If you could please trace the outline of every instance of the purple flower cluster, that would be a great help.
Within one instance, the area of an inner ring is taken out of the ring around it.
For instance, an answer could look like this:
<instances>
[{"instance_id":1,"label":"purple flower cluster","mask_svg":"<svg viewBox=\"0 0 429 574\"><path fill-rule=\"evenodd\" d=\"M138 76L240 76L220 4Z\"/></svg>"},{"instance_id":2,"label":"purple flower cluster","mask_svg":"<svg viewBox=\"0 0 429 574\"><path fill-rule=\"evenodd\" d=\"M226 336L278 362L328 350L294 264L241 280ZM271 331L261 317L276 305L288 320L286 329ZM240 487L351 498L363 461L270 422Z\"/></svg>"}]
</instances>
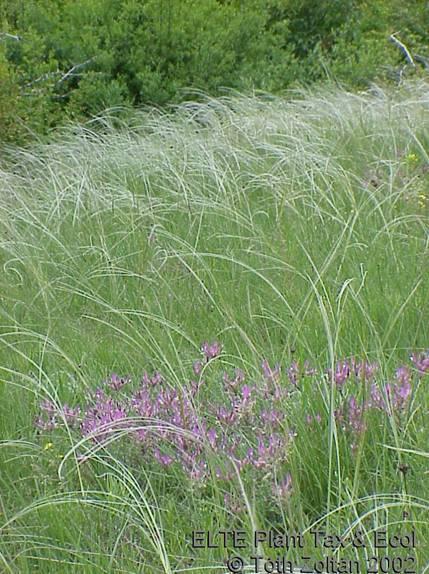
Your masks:
<instances>
[{"instance_id":1,"label":"purple flower cluster","mask_svg":"<svg viewBox=\"0 0 429 574\"><path fill-rule=\"evenodd\" d=\"M374 377L378 366L360 363L355 364L354 375L362 381L370 383L369 391L364 399L359 400L354 394L350 395L334 413L337 421L343 431L350 431L353 436L352 448L356 448L356 441L359 435L367 429L367 413L376 410L384 412L388 416L400 415L406 408L412 393L412 370L407 366L402 365L396 369L394 380L387 383L375 382ZM334 376L336 383L341 385L351 376L350 371L343 381L342 374L347 370L345 361L338 365ZM422 360L425 355L412 361L415 363ZM425 371L421 368L417 368L421 376ZM337 379L339 372L341 376Z\"/></svg>"},{"instance_id":2,"label":"purple flower cluster","mask_svg":"<svg viewBox=\"0 0 429 574\"><path fill-rule=\"evenodd\" d=\"M276 398L280 398L284 393L285 383L292 385L294 387L298 387L299 382L306 377L312 377L317 374L317 370L312 367L307 359L301 367L297 361L292 361L289 366L285 369L286 379L282 382L282 369L277 362L272 369L266 359L261 364L264 377L267 385L271 385L271 389L272 395Z\"/></svg>"},{"instance_id":3,"label":"purple flower cluster","mask_svg":"<svg viewBox=\"0 0 429 574\"><path fill-rule=\"evenodd\" d=\"M426 352L418 354L414 353L410 356L411 360L418 372L422 375L428 372L429 372L429 350L426 351Z\"/></svg>"},{"instance_id":4,"label":"purple flower cluster","mask_svg":"<svg viewBox=\"0 0 429 574\"><path fill-rule=\"evenodd\" d=\"M347 381L354 377L362 381L367 382L373 380L378 369L378 363L370 363L366 361L358 361L353 357L349 360L342 360L337 363L334 371L328 368L327 372L328 376L333 379L338 386L342 386Z\"/></svg>"},{"instance_id":5,"label":"purple flower cluster","mask_svg":"<svg viewBox=\"0 0 429 574\"><path fill-rule=\"evenodd\" d=\"M203 370L210 370L211 361L222 354L222 345L215 341L201 345L203 359L193 362L193 373L199 377L197 381L191 379L179 388L172 388L159 372L144 373L136 388L129 377L122 377L114 373L89 397L86 405L72 408L66 404L60 407L47 399L40 404L41 412L35 423L39 429L48 431L65 424L77 428L83 436L101 445L108 445L109 439L119 432L139 447L143 459L156 462L163 467L177 466L192 480L203 484L211 477L228 480L237 472L271 477L272 494L283 499L288 497L292 488L292 479L287 469L290 446L296 435L285 413L291 412L289 407L302 393L300 385L307 376L334 382L340 390L337 396L336 420L342 430L353 435L354 439L366 429L366 413L370 410L382 411L389 416L404 411L411 396L413 376L421 377L429 371L429 352L410 356L414 367L399 366L391 383L377 382L378 364L352 359L338 361L334 370L319 374L306 362L302 365L294 361L283 370L279 364L272 366L265 359L261 365L261 377L247 381L245 372L239 368L223 373L216 389L210 386L211 395L202 377ZM314 412L301 414L308 425L323 425L323 415ZM311 392L307 401L312 400Z\"/></svg>"},{"instance_id":6,"label":"purple flower cluster","mask_svg":"<svg viewBox=\"0 0 429 574\"><path fill-rule=\"evenodd\" d=\"M412 375L410 369L405 366L401 366L396 370L395 377L395 382L389 382L383 388L374 384L371 385L371 397L368 406L382 410L389 414L404 409L411 395L412 391L411 379Z\"/></svg>"},{"instance_id":7,"label":"purple flower cluster","mask_svg":"<svg viewBox=\"0 0 429 574\"><path fill-rule=\"evenodd\" d=\"M80 426L83 435L93 435L96 442L101 442L106 439L116 430L122 426L126 425L127 411L125 407L119 402L106 395L102 389L97 389L95 396L95 401L94 405L87 408Z\"/></svg>"},{"instance_id":8,"label":"purple flower cluster","mask_svg":"<svg viewBox=\"0 0 429 574\"><path fill-rule=\"evenodd\" d=\"M219 342L215 341L211 343L205 341L201 346L201 351L204 355L205 361L199 359L193 362L193 367L194 373L199 376L202 372L205 364L209 363L213 359L221 355L222 350L222 346Z\"/></svg>"},{"instance_id":9,"label":"purple flower cluster","mask_svg":"<svg viewBox=\"0 0 429 574\"><path fill-rule=\"evenodd\" d=\"M115 373L112 373L109 378L109 379L105 381L106 385L113 390L117 391L121 389L124 385L130 382L130 378L129 377L125 377L123 378L119 376Z\"/></svg>"},{"instance_id":10,"label":"purple flower cluster","mask_svg":"<svg viewBox=\"0 0 429 574\"><path fill-rule=\"evenodd\" d=\"M36 428L46 431L55 429L61 422L64 422L70 426L75 426L78 422L81 412L80 407L72 408L66 403L60 407L59 407L53 402L49 400L45 400L40 403L40 408L43 414L37 417L36 416L35 424Z\"/></svg>"},{"instance_id":11,"label":"purple flower cluster","mask_svg":"<svg viewBox=\"0 0 429 574\"><path fill-rule=\"evenodd\" d=\"M283 500L287 499L290 495L292 488L292 478L290 473L287 473L282 480L278 482L273 484L272 489L274 496L279 499Z\"/></svg>"},{"instance_id":12,"label":"purple flower cluster","mask_svg":"<svg viewBox=\"0 0 429 574\"><path fill-rule=\"evenodd\" d=\"M211 343L205 342L204 342L201 347L201 351L202 351L205 357L207 362L217 357L221 354L222 350L222 346L219 342L215 341Z\"/></svg>"},{"instance_id":13,"label":"purple flower cluster","mask_svg":"<svg viewBox=\"0 0 429 574\"><path fill-rule=\"evenodd\" d=\"M145 372L136 389L132 387L130 377L122 377L114 373L105 380L102 388L98 388L82 408L71 409L66 405L60 409L47 400L41 404L42 415L36 421L37 426L44 430L51 430L65 421L78 427L82 435L99 444L106 444L119 431L139 446L143 458L156 461L163 467L178 465L191 480L203 483L212 475L219 479L230 480L237 471L276 476L287 460L290 443L294 435L286 428L284 410L272 406L273 399L287 398L288 394L281 384L279 366L272 371L265 360L260 384L248 384L243 370L237 368L232 372L224 372L220 384L218 401L199 396L204 383L200 376L199 381L191 380L180 388L171 388L158 371L151 374ZM220 355L222 348L218 342L202 344L201 350L207 364ZM194 373L201 374L204 363L196 361L193 367Z\"/></svg>"}]
</instances>

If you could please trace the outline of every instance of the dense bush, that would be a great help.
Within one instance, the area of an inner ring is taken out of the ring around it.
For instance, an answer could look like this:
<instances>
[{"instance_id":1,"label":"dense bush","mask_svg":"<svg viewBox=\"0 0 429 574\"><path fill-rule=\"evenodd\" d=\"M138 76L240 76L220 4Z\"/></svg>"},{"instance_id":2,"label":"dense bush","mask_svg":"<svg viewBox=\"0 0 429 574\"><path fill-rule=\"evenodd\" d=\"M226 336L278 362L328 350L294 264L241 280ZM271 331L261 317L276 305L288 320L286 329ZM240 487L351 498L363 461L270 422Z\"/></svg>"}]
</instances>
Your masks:
<instances>
[{"instance_id":1,"label":"dense bush","mask_svg":"<svg viewBox=\"0 0 429 574\"><path fill-rule=\"evenodd\" d=\"M361 86L376 78L397 69L403 57L396 47L388 43L388 35L398 30L411 49L427 55L429 9L426 2L411 0L405 8L399 0L324 0L315 6L312 0L101 0L18 0L14 3L0 0L0 77L2 84L0 99L0 127L3 139L19 140L32 131L45 132L65 117L81 118L96 114L109 107L125 109L131 105L175 103L186 97L186 88L195 88L216 96L223 87L247 91L253 89L277 92L289 86L329 78L355 86Z\"/></svg>"}]
</instances>

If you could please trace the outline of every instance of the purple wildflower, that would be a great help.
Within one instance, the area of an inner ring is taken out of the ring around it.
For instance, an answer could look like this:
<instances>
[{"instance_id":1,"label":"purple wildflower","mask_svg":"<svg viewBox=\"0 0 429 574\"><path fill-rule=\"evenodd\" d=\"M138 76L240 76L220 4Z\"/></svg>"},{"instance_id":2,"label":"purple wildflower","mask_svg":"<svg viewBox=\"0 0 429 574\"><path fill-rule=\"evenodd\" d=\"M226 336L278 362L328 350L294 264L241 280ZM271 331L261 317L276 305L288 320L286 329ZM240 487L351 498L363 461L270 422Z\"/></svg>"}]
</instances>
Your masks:
<instances>
[{"instance_id":1,"label":"purple wildflower","mask_svg":"<svg viewBox=\"0 0 429 574\"><path fill-rule=\"evenodd\" d=\"M263 360L262 364L261 365L265 379L270 382L274 382L278 380L280 376L280 365L278 364L275 365L274 369L271 369L267 360Z\"/></svg>"},{"instance_id":2,"label":"purple wildflower","mask_svg":"<svg viewBox=\"0 0 429 574\"><path fill-rule=\"evenodd\" d=\"M351 373L350 365L346 360L336 363L335 370L333 374L334 381L338 386L342 386L349 377ZM331 378L332 376L332 372L329 368L328 373Z\"/></svg>"},{"instance_id":3,"label":"purple wildflower","mask_svg":"<svg viewBox=\"0 0 429 574\"><path fill-rule=\"evenodd\" d=\"M127 413L123 406L109 398L98 393L98 398L94 406L85 412L81 425L83 435L94 434L93 440L98 442L103 440L116 429L118 429L118 421L126 421Z\"/></svg>"},{"instance_id":4,"label":"purple wildflower","mask_svg":"<svg viewBox=\"0 0 429 574\"><path fill-rule=\"evenodd\" d=\"M145 442L147 441L149 437L149 433L148 429L140 428L133 432L133 435L138 442Z\"/></svg>"},{"instance_id":5,"label":"purple wildflower","mask_svg":"<svg viewBox=\"0 0 429 574\"><path fill-rule=\"evenodd\" d=\"M289 380L295 387L298 383L299 377L299 367L297 362L293 361L287 371Z\"/></svg>"},{"instance_id":6,"label":"purple wildflower","mask_svg":"<svg viewBox=\"0 0 429 574\"><path fill-rule=\"evenodd\" d=\"M286 455L286 442L284 438L275 434L271 434L268 438L268 442L267 445L262 437L258 437L257 452L257 457L254 456L252 462L255 468L264 468L271 465L276 461L284 460Z\"/></svg>"},{"instance_id":7,"label":"purple wildflower","mask_svg":"<svg viewBox=\"0 0 429 574\"><path fill-rule=\"evenodd\" d=\"M396 410L400 410L404 408L411 393L412 389L411 384L407 378L405 378L398 384L386 384L386 393L388 397L391 404L392 409Z\"/></svg>"},{"instance_id":8,"label":"purple wildflower","mask_svg":"<svg viewBox=\"0 0 429 574\"><path fill-rule=\"evenodd\" d=\"M410 369L406 366L400 366L396 371L395 375L400 384L402 385L410 383L411 375Z\"/></svg>"},{"instance_id":9,"label":"purple wildflower","mask_svg":"<svg viewBox=\"0 0 429 574\"><path fill-rule=\"evenodd\" d=\"M151 398L149 392L146 388L141 388L140 390L136 391L133 395L131 399L131 407L136 413L142 417L149 418L155 417L157 413L157 406L155 402Z\"/></svg>"},{"instance_id":10,"label":"purple wildflower","mask_svg":"<svg viewBox=\"0 0 429 574\"><path fill-rule=\"evenodd\" d=\"M320 414L318 412L317 414L313 416L309 414L306 415L306 421L308 425L310 425L314 423L316 423L320 424L322 420L322 418Z\"/></svg>"},{"instance_id":11,"label":"purple wildflower","mask_svg":"<svg viewBox=\"0 0 429 574\"><path fill-rule=\"evenodd\" d=\"M297 385L301 377L312 376L316 373L306 361L302 369L294 360L286 370L286 379L282 380L279 363L272 368L265 359L262 363L263 380L260 388L245 380L245 374L240 368L223 375L223 389L228 403L209 403L205 393L196 402L207 409L208 416L202 418L195 409L194 400L203 382L200 377L205 365L222 353L222 345L216 342L204 342L201 348L204 358L195 362L192 367L197 379L175 389L162 384L164 379L157 370L151 376L145 371L139 390L113 396L106 390L120 391L130 379L113 373L101 388L97 389L85 407L58 406L48 399L40 404L41 414L34 423L40 429L51 430L61 423L80 423L80 431L84 436L93 435L93 440L101 442L119 429L130 428L132 440L138 441L144 460L156 459L164 468L174 464L180 466L189 478L202 484L207 480L210 470L207 460L208 449L224 460L214 470L216 478L228 481L234 477L236 470L256 475L260 472L267 476L277 476L287 458L290 443L296 435L295 430L285 425L285 409L275 410L269 403L288 396L292 385ZM343 402L334 412L339 427L352 436L352 449L359 443L356 439L365 429L365 414L370 409L378 409L392 416L407 405L412 393L412 369L403 365L397 369L393 381L382 386L373 381L378 366L365 361L358 362L353 358L337 362L330 376L342 389L337 398ZM362 403L343 386L350 379L350 392L355 382L369 382L368 401ZM292 489L292 480L288 472L281 481L272 485L274 495L284 499L288 497ZM421 375L429 370L429 353L411 356L414 366ZM131 427L131 418L137 415L144 420L149 419L155 424ZM306 414L305 421L310 425L321 424L321 414Z\"/></svg>"},{"instance_id":12,"label":"purple wildflower","mask_svg":"<svg viewBox=\"0 0 429 574\"><path fill-rule=\"evenodd\" d=\"M215 341L211 343L205 342L204 342L201 347L201 351L202 351L205 357L207 362L215 358L221 354L222 349L222 345L218 342Z\"/></svg>"},{"instance_id":13,"label":"purple wildflower","mask_svg":"<svg viewBox=\"0 0 429 574\"><path fill-rule=\"evenodd\" d=\"M153 404L157 413L160 410L177 409L178 403L180 402L178 392L174 389L163 389L159 391L159 392L154 403ZM188 400L186 404L189 404Z\"/></svg>"},{"instance_id":14,"label":"purple wildflower","mask_svg":"<svg viewBox=\"0 0 429 574\"><path fill-rule=\"evenodd\" d=\"M217 420L222 424L231 425L235 423L238 417L233 405L231 409L227 409L223 406L217 408L216 413Z\"/></svg>"},{"instance_id":15,"label":"purple wildflower","mask_svg":"<svg viewBox=\"0 0 429 574\"><path fill-rule=\"evenodd\" d=\"M317 374L317 369L311 366L308 360L305 360L304 363L304 375L307 376L313 376Z\"/></svg>"},{"instance_id":16,"label":"purple wildflower","mask_svg":"<svg viewBox=\"0 0 429 574\"><path fill-rule=\"evenodd\" d=\"M170 456L166 454L162 454L157 447L153 450L154 458L163 466L170 466L174 461L174 459Z\"/></svg>"},{"instance_id":17,"label":"purple wildflower","mask_svg":"<svg viewBox=\"0 0 429 574\"><path fill-rule=\"evenodd\" d=\"M203 483L204 481L207 477L207 462L203 462L199 461L201 462L196 462L189 471L188 473L191 480L197 483Z\"/></svg>"},{"instance_id":18,"label":"purple wildflower","mask_svg":"<svg viewBox=\"0 0 429 574\"><path fill-rule=\"evenodd\" d=\"M356 399L353 395L349 400L348 409L348 424L351 429L357 433L362 433L365 429L365 424L363 418L364 410L364 406L358 406Z\"/></svg>"},{"instance_id":19,"label":"purple wildflower","mask_svg":"<svg viewBox=\"0 0 429 574\"><path fill-rule=\"evenodd\" d=\"M241 390L242 398L243 403L248 403L250 399L252 392L251 388L247 385L244 385Z\"/></svg>"},{"instance_id":20,"label":"purple wildflower","mask_svg":"<svg viewBox=\"0 0 429 574\"><path fill-rule=\"evenodd\" d=\"M145 371L142 378L141 383L142 387L154 387L159 385L163 383L163 378L161 374L157 371L155 371L151 377L150 377L146 371Z\"/></svg>"},{"instance_id":21,"label":"purple wildflower","mask_svg":"<svg viewBox=\"0 0 429 574\"><path fill-rule=\"evenodd\" d=\"M284 419L285 414L275 410L262 410L260 416L261 421L266 425L270 425L271 427L275 427L280 425Z\"/></svg>"},{"instance_id":22,"label":"purple wildflower","mask_svg":"<svg viewBox=\"0 0 429 574\"><path fill-rule=\"evenodd\" d=\"M204 384L204 380L200 379L197 381L191 380L190 383L190 393L192 397L195 397L198 393L200 389L203 385Z\"/></svg>"},{"instance_id":23,"label":"purple wildflower","mask_svg":"<svg viewBox=\"0 0 429 574\"><path fill-rule=\"evenodd\" d=\"M370 400L370 406L373 408L377 408L381 410L385 410L386 408L386 403L382 393L380 390L379 386L374 383L371 385Z\"/></svg>"},{"instance_id":24,"label":"purple wildflower","mask_svg":"<svg viewBox=\"0 0 429 574\"><path fill-rule=\"evenodd\" d=\"M426 352L418 354L414 352L411 356L411 360L416 368L418 370L419 374L424 374L429 371L429 350L426 351Z\"/></svg>"},{"instance_id":25,"label":"purple wildflower","mask_svg":"<svg viewBox=\"0 0 429 574\"><path fill-rule=\"evenodd\" d=\"M265 386L263 392L265 398L272 398L276 401L280 400L288 395L288 391L286 387L279 384L280 376L280 365L276 364L274 368L271 368L265 359L262 363L262 368L265 380Z\"/></svg>"},{"instance_id":26,"label":"purple wildflower","mask_svg":"<svg viewBox=\"0 0 429 574\"><path fill-rule=\"evenodd\" d=\"M282 499L286 499L290 496L292 488L292 478L290 473L285 474L287 475L278 483L275 483L272 488L274 496Z\"/></svg>"},{"instance_id":27,"label":"purple wildflower","mask_svg":"<svg viewBox=\"0 0 429 574\"><path fill-rule=\"evenodd\" d=\"M203 368L203 364L201 360L196 360L193 364L193 370L196 375L200 375L201 373Z\"/></svg>"},{"instance_id":28,"label":"purple wildflower","mask_svg":"<svg viewBox=\"0 0 429 574\"><path fill-rule=\"evenodd\" d=\"M411 385L409 381L406 381L400 385L395 385L394 390L395 403L398 408L402 408L405 404L411 394L412 389Z\"/></svg>"},{"instance_id":29,"label":"purple wildflower","mask_svg":"<svg viewBox=\"0 0 429 574\"><path fill-rule=\"evenodd\" d=\"M230 378L228 374L225 372L223 376L223 380L227 391L232 390L234 390L244 381L245 377L244 373L241 369L237 368L236 368L234 373L234 377Z\"/></svg>"},{"instance_id":30,"label":"purple wildflower","mask_svg":"<svg viewBox=\"0 0 429 574\"><path fill-rule=\"evenodd\" d=\"M375 374L378 369L378 363L370 363L366 361L356 362L353 357L352 361L352 366L355 374L358 378L364 381L370 381L374 378Z\"/></svg>"},{"instance_id":31,"label":"purple wildflower","mask_svg":"<svg viewBox=\"0 0 429 574\"><path fill-rule=\"evenodd\" d=\"M56 422L55 417L50 417L46 419L40 416L37 416L34 422L35 427L41 430L46 431L50 431L54 430L57 426Z\"/></svg>"},{"instance_id":32,"label":"purple wildflower","mask_svg":"<svg viewBox=\"0 0 429 574\"><path fill-rule=\"evenodd\" d=\"M72 425L77 423L78 418L80 414L80 409L79 407L73 408L69 407L66 402L62 408L62 413L66 422Z\"/></svg>"},{"instance_id":33,"label":"purple wildflower","mask_svg":"<svg viewBox=\"0 0 429 574\"><path fill-rule=\"evenodd\" d=\"M105 381L105 384L111 389L115 391L119 390L126 384L131 380L129 376L123 377L119 377L116 373L112 373L109 378Z\"/></svg>"},{"instance_id":34,"label":"purple wildflower","mask_svg":"<svg viewBox=\"0 0 429 574\"><path fill-rule=\"evenodd\" d=\"M46 399L40 403L40 407L42 411L49 414L53 414L57 412L57 408L55 404L51 401Z\"/></svg>"},{"instance_id":35,"label":"purple wildflower","mask_svg":"<svg viewBox=\"0 0 429 574\"><path fill-rule=\"evenodd\" d=\"M216 446L217 436L216 430L212 428L207 432L207 437L208 441L212 447L213 448L217 447Z\"/></svg>"}]
</instances>

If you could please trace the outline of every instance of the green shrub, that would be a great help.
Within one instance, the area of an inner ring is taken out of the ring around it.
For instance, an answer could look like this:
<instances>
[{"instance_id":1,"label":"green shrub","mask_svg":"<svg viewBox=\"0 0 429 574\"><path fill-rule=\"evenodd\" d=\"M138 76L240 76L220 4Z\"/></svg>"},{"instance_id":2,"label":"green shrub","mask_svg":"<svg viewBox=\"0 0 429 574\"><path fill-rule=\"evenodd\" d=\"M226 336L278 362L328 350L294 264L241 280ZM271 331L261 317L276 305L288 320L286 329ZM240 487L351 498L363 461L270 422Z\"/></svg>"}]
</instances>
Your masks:
<instances>
[{"instance_id":1,"label":"green shrub","mask_svg":"<svg viewBox=\"0 0 429 574\"><path fill-rule=\"evenodd\" d=\"M81 118L100 113L105 108L133 105L177 103L187 97L187 88L198 89L216 97L226 87L241 91L262 90L276 93L290 86L329 79L354 87L364 86L375 79L397 80L396 73L404 63L403 54L388 40L390 33L397 32L413 52L428 57L429 8L427 3L413 0L406 5L398 0L322 0L315 5L312 0L141 0L18 0L13 3L0 0L0 29L2 94L0 98L0 114L3 139L16 139L19 133L44 133L67 117ZM419 61L416 70L424 70Z\"/></svg>"}]
</instances>

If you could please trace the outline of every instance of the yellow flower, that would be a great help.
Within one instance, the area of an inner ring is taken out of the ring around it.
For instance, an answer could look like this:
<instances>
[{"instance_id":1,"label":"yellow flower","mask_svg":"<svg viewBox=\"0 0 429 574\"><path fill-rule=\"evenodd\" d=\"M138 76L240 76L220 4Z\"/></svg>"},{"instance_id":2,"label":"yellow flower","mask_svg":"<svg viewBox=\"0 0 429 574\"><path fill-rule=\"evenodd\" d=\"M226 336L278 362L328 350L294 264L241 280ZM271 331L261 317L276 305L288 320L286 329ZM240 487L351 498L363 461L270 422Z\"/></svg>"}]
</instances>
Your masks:
<instances>
[{"instance_id":1,"label":"yellow flower","mask_svg":"<svg viewBox=\"0 0 429 574\"><path fill-rule=\"evenodd\" d=\"M429 200L429 196L425 195L427 194L420 193L419 195L418 193L418 203L419 207L424 208L428 204Z\"/></svg>"},{"instance_id":2,"label":"yellow flower","mask_svg":"<svg viewBox=\"0 0 429 574\"><path fill-rule=\"evenodd\" d=\"M410 163L416 163L418 160L418 156L414 153L410 153L406 156L406 160Z\"/></svg>"},{"instance_id":3,"label":"yellow flower","mask_svg":"<svg viewBox=\"0 0 429 574\"><path fill-rule=\"evenodd\" d=\"M49 442L45 444L43 450L45 450L45 451L50 449L54 446L52 442Z\"/></svg>"}]
</instances>

